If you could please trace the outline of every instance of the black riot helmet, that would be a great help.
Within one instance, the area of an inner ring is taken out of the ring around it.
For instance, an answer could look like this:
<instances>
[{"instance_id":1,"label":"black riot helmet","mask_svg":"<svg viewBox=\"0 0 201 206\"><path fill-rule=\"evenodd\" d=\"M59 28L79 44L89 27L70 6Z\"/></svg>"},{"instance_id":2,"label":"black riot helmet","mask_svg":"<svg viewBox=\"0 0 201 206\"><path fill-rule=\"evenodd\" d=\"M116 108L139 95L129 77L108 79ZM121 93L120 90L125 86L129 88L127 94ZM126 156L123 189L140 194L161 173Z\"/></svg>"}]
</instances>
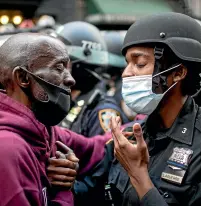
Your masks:
<instances>
[{"instance_id":1,"label":"black riot helmet","mask_svg":"<svg viewBox=\"0 0 201 206\"><path fill-rule=\"evenodd\" d=\"M117 75L121 76L122 70L126 67L126 63L125 59L122 54L121 51L123 45L124 37L124 33L117 31L103 31L102 34L106 43L108 52L109 54L108 64L107 71L111 76Z\"/></svg>"},{"instance_id":2,"label":"black riot helmet","mask_svg":"<svg viewBox=\"0 0 201 206\"><path fill-rule=\"evenodd\" d=\"M98 28L91 24L84 22L78 21L67 23L59 27L56 31L58 38L66 44L69 55L71 59L72 65L72 75L76 81L75 88L85 92L89 91L97 82L101 80L103 71L106 66L107 66L108 62L108 54L106 45L104 40Z\"/></svg>"},{"instance_id":3,"label":"black riot helmet","mask_svg":"<svg viewBox=\"0 0 201 206\"><path fill-rule=\"evenodd\" d=\"M135 22L129 29L125 37L122 52L124 56L127 50L132 47L140 45L150 45L155 48L155 62L154 75L162 71L162 70L166 70L170 67L177 64L182 63L187 67L188 71L187 77L183 80L189 79L187 80L194 82L193 86L186 85L184 89L189 95L195 93L200 86L200 79L199 74L201 71L201 27L196 20L186 15L177 13L170 12L168 13L164 13L147 16L140 19ZM153 78L153 86L161 84L166 88L166 80L165 76L161 75L155 81ZM168 51L167 59L165 61L169 63L168 67L164 62L164 53ZM154 92L156 91L156 88L153 88Z\"/></svg>"}]
</instances>

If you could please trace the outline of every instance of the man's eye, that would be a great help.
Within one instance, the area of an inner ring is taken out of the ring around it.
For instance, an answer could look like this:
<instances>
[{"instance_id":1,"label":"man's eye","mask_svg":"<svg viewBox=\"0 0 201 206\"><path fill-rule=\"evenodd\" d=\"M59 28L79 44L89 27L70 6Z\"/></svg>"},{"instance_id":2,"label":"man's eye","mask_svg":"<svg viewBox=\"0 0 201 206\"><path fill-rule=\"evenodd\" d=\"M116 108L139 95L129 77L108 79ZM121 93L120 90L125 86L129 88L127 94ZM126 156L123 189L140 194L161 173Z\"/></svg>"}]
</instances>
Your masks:
<instances>
[{"instance_id":1,"label":"man's eye","mask_svg":"<svg viewBox=\"0 0 201 206\"><path fill-rule=\"evenodd\" d=\"M63 71L64 69L64 64L62 63L60 63L56 65L56 69L60 71Z\"/></svg>"}]
</instances>

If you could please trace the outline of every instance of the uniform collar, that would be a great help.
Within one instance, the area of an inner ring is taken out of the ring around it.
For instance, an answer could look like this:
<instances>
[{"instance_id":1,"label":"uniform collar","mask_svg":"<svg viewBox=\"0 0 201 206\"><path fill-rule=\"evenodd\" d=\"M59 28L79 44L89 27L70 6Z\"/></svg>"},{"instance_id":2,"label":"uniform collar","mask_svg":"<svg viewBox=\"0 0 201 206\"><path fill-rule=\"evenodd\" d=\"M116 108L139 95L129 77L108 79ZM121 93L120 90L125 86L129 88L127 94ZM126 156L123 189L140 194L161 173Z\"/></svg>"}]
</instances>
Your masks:
<instances>
[{"instance_id":1,"label":"uniform collar","mask_svg":"<svg viewBox=\"0 0 201 206\"><path fill-rule=\"evenodd\" d=\"M188 97L182 109L176 119L171 128L164 133L165 136L175 140L182 143L189 145L192 145L193 136L194 132L195 123L198 110L198 106L195 103L192 97ZM145 127L150 120L149 119L149 117L145 126Z\"/></svg>"}]
</instances>

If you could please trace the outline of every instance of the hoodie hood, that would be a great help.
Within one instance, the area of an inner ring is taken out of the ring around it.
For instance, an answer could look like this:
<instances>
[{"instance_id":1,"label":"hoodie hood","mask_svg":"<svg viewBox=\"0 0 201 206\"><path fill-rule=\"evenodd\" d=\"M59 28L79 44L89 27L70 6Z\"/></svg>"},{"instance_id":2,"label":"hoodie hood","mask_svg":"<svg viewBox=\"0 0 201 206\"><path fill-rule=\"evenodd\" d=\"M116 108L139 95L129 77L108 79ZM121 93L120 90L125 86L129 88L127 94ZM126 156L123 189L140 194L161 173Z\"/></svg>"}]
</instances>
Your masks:
<instances>
[{"instance_id":1,"label":"hoodie hood","mask_svg":"<svg viewBox=\"0 0 201 206\"><path fill-rule=\"evenodd\" d=\"M0 130L5 130L16 133L20 136L29 144L33 151L36 156L40 159L40 157L49 156L48 151L51 151L50 150L52 143L50 140L50 136L45 126L36 119L33 112L28 108L22 104L11 98L2 92L0 92Z\"/></svg>"}]
</instances>

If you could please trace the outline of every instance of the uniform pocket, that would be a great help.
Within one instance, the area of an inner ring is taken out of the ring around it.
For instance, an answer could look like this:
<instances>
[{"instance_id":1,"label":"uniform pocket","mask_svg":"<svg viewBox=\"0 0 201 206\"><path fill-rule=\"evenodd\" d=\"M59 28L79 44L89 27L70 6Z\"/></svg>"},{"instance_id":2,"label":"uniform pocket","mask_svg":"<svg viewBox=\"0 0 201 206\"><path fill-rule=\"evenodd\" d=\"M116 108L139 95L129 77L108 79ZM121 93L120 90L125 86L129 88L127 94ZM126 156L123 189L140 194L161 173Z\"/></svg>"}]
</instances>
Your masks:
<instances>
[{"instance_id":1,"label":"uniform pocket","mask_svg":"<svg viewBox=\"0 0 201 206\"><path fill-rule=\"evenodd\" d=\"M126 171L125 170L120 164L121 163L116 163L118 164L112 164L109 174L108 181L109 184L115 185L116 188L122 193L124 192L129 182L129 176L128 176Z\"/></svg>"}]
</instances>

